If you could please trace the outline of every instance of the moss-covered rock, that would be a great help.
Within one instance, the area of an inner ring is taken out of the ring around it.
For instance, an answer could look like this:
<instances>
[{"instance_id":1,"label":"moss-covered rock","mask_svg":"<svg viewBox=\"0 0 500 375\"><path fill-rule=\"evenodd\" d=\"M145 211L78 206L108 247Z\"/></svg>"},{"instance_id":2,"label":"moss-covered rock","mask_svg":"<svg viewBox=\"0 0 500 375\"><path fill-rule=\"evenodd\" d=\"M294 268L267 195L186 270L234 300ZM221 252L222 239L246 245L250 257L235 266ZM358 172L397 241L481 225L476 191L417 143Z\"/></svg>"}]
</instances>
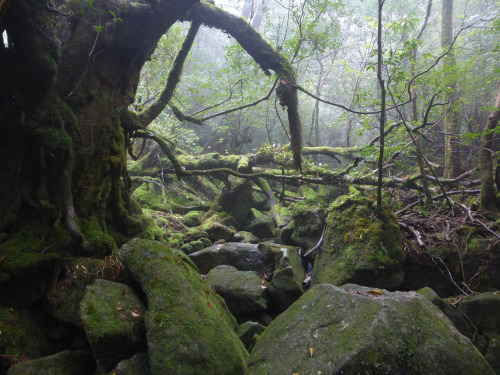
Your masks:
<instances>
[{"instance_id":1,"label":"moss-covered rock","mask_svg":"<svg viewBox=\"0 0 500 375\"><path fill-rule=\"evenodd\" d=\"M67 350L56 354L38 359L25 361L15 365L10 368L7 374L10 375L85 375L93 374L95 366L95 360L91 355L84 351L71 351Z\"/></svg>"},{"instance_id":2,"label":"moss-covered rock","mask_svg":"<svg viewBox=\"0 0 500 375\"><path fill-rule=\"evenodd\" d=\"M204 216L204 212L200 211L191 211L187 213L181 218L181 221L188 227L193 227L201 225L203 216Z\"/></svg>"},{"instance_id":3,"label":"moss-covered rock","mask_svg":"<svg viewBox=\"0 0 500 375\"><path fill-rule=\"evenodd\" d=\"M250 214L249 214L247 223L244 227L245 231L250 232L260 239L265 239L272 238L276 236L276 232L273 221L268 217L264 214L252 207Z\"/></svg>"},{"instance_id":4,"label":"moss-covered rock","mask_svg":"<svg viewBox=\"0 0 500 375\"><path fill-rule=\"evenodd\" d=\"M147 353L138 353L128 359L119 362L115 369L111 371L108 375L151 375L151 371L149 363L149 358Z\"/></svg>"},{"instance_id":5,"label":"moss-covered rock","mask_svg":"<svg viewBox=\"0 0 500 375\"><path fill-rule=\"evenodd\" d=\"M200 228L207 233L209 237L213 242L217 241L221 239L225 241L231 240L236 232L234 228L233 224L236 224L233 218L226 213L217 213L210 217L204 221Z\"/></svg>"},{"instance_id":6,"label":"moss-covered rock","mask_svg":"<svg viewBox=\"0 0 500 375\"><path fill-rule=\"evenodd\" d=\"M244 231L238 231L234 236L233 240L236 242L242 242L247 243L256 244L259 242L259 238L250 232Z\"/></svg>"},{"instance_id":7,"label":"moss-covered rock","mask_svg":"<svg viewBox=\"0 0 500 375\"><path fill-rule=\"evenodd\" d=\"M472 339L473 335L472 328L464 317L457 308L441 299L437 293L430 288L426 287L417 291L417 293L423 296L427 299L442 311L450 320L459 331L465 336Z\"/></svg>"},{"instance_id":8,"label":"moss-covered rock","mask_svg":"<svg viewBox=\"0 0 500 375\"><path fill-rule=\"evenodd\" d=\"M28 310L8 307L0 306L0 372L2 373L13 363L27 359L38 358L45 355L51 354L52 345L47 336L47 329L38 323L38 322Z\"/></svg>"},{"instance_id":9,"label":"moss-covered rock","mask_svg":"<svg viewBox=\"0 0 500 375\"><path fill-rule=\"evenodd\" d=\"M192 241L181 246L180 250L189 255L197 251L201 250L206 247L204 243L202 241L196 240L198 241Z\"/></svg>"},{"instance_id":10,"label":"moss-covered rock","mask_svg":"<svg viewBox=\"0 0 500 375\"><path fill-rule=\"evenodd\" d=\"M151 369L153 374L246 374L246 364L247 352L235 333L236 323L221 297L217 296L203 281L198 273L177 256L166 246L158 242L134 239L121 247L119 257L130 271L145 292L148 302L148 309L145 320Z\"/></svg>"},{"instance_id":11,"label":"moss-covered rock","mask_svg":"<svg viewBox=\"0 0 500 375\"><path fill-rule=\"evenodd\" d=\"M86 336L94 354L102 368L106 371L113 369L120 361L129 357L145 347L145 334L144 321L145 309L144 305L132 289L126 285L105 280L99 279L87 287L87 291L80 305L80 313Z\"/></svg>"},{"instance_id":12,"label":"moss-covered rock","mask_svg":"<svg viewBox=\"0 0 500 375\"><path fill-rule=\"evenodd\" d=\"M250 313L261 310L265 310L269 304L268 291L269 283L263 279L254 271L239 271L234 267L226 265L221 265L214 268L207 274L206 281L225 301L228 308L235 315Z\"/></svg>"},{"instance_id":13,"label":"moss-covered rock","mask_svg":"<svg viewBox=\"0 0 500 375\"><path fill-rule=\"evenodd\" d=\"M231 216L236 222L238 227L241 227L248 215L253 204L252 191L252 181L245 179L230 178L231 184L225 187L218 197L214 200L208 213L207 214L207 218L217 213L225 212Z\"/></svg>"},{"instance_id":14,"label":"moss-covered rock","mask_svg":"<svg viewBox=\"0 0 500 375\"><path fill-rule=\"evenodd\" d=\"M362 197L342 196L330 205L324 241L316 259L314 265L313 283L328 283L339 285L350 282L362 285L395 289L403 282L403 275L402 266L404 259L401 235L397 219L394 215L385 210L374 211L371 201Z\"/></svg>"},{"instance_id":15,"label":"moss-covered rock","mask_svg":"<svg viewBox=\"0 0 500 375\"><path fill-rule=\"evenodd\" d=\"M435 374L464 375L494 374L487 362L469 340L460 334L445 316L425 298L414 292L389 292L385 290L376 290L351 284L339 288L329 284L320 284L314 286L282 314L278 316L262 334L253 349L249 362L249 374L255 375L282 374L409 374L420 375Z\"/></svg>"}]
</instances>

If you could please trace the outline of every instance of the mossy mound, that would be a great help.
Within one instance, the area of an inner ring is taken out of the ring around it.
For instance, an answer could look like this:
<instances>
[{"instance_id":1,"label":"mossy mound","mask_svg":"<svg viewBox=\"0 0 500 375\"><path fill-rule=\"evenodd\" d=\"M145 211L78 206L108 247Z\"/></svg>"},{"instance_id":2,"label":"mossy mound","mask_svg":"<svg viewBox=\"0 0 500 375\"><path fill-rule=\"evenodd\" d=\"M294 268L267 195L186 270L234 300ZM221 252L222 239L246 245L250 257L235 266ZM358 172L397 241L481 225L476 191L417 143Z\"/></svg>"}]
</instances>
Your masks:
<instances>
[{"instance_id":1,"label":"mossy mound","mask_svg":"<svg viewBox=\"0 0 500 375\"><path fill-rule=\"evenodd\" d=\"M87 338L98 361L104 370L108 371L115 367L121 360L128 358L145 346L145 332L144 323L145 307L133 290L126 285L105 280L99 279L87 287L87 291L80 305L80 314Z\"/></svg>"},{"instance_id":2,"label":"mossy mound","mask_svg":"<svg viewBox=\"0 0 500 375\"><path fill-rule=\"evenodd\" d=\"M403 282L403 276L402 266L404 259L401 235L397 219L392 213L382 209L374 210L371 201L360 196L341 196L330 206L327 221L327 226L323 243L314 264L313 284L330 283L336 285L341 285L348 282L362 285L385 288L393 290Z\"/></svg>"},{"instance_id":3,"label":"mossy mound","mask_svg":"<svg viewBox=\"0 0 500 375\"><path fill-rule=\"evenodd\" d=\"M93 374L95 366L94 358L85 351L71 351L68 350L46 357L34 360L30 360L17 364L10 368L7 374L12 375L86 375Z\"/></svg>"},{"instance_id":4,"label":"mossy mound","mask_svg":"<svg viewBox=\"0 0 500 375\"><path fill-rule=\"evenodd\" d=\"M200 211L191 211L187 213L181 218L182 223L188 227L193 227L201 225L203 216L204 216L204 212Z\"/></svg>"},{"instance_id":5,"label":"mossy mound","mask_svg":"<svg viewBox=\"0 0 500 375\"><path fill-rule=\"evenodd\" d=\"M249 360L249 375L287 374L395 374L494 375L493 371L484 358L468 339L461 335L444 315L426 299L414 292L391 292L348 284L341 288L328 284L320 284L314 286L288 309L274 320L256 342Z\"/></svg>"},{"instance_id":6,"label":"mossy mound","mask_svg":"<svg viewBox=\"0 0 500 375\"><path fill-rule=\"evenodd\" d=\"M242 343L235 334L236 322L228 311L224 301L205 284L197 272L165 245L155 241L134 239L121 247L119 257L145 292L148 302L148 309L145 320L151 369L153 374L221 374L245 374L247 353Z\"/></svg>"}]
</instances>

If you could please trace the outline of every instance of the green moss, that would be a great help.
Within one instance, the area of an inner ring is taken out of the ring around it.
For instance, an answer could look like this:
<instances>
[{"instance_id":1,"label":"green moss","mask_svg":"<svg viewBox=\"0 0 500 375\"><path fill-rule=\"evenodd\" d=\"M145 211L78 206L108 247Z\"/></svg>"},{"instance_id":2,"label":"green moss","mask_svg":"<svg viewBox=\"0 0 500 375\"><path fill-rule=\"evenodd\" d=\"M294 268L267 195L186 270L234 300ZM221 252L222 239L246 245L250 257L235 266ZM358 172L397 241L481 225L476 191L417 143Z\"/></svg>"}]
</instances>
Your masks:
<instances>
[{"instance_id":1,"label":"green moss","mask_svg":"<svg viewBox=\"0 0 500 375\"><path fill-rule=\"evenodd\" d=\"M134 199L144 208L146 208L158 211L169 211L170 209L167 204L166 199L162 193L162 189L155 184L144 183L134 190L132 197Z\"/></svg>"},{"instance_id":2,"label":"green moss","mask_svg":"<svg viewBox=\"0 0 500 375\"><path fill-rule=\"evenodd\" d=\"M88 219L78 218L77 223L81 231L85 241L90 245L89 247L93 253L106 255L112 253L116 249L116 245L114 239L107 233L103 229L96 216L93 216Z\"/></svg>"},{"instance_id":3,"label":"green moss","mask_svg":"<svg viewBox=\"0 0 500 375\"><path fill-rule=\"evenodd\" d=\"M49 223L36 221L28 221L23 223L23 227L11 234L0 248L0 258L3 259L2 264L2 271L8 274L21 274L52 263L61 257L70 242L70 237L68 232L62 228L55 228L49 225Z\"/></svg>"}]
</instances>

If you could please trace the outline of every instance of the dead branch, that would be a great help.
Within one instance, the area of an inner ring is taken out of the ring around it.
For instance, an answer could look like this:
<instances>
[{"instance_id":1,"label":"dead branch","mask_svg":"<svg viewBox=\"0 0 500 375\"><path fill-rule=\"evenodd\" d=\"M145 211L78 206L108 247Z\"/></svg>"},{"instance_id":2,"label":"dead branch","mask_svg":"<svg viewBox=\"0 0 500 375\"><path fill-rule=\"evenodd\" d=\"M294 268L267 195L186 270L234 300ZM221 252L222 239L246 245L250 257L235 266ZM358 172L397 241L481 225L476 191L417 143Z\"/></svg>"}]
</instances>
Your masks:
<instances>
[{"instance_id":1,"label":"dead branch","mask_svg":"<svg viewBox=\"0 0 500 375\"><path fill-rule=\"evenodd\" d=\"M400 210L394 213L398 216L415 206L424 204L425 203L421 200L426 196L422 195L418 197L418 200L406 206ZM461 194L465 194L470 195L479 194L480 190L478 189L474 189L476 190L467 190L451 191L447 192L448 197L449 196ZM435 196L434 197L433 195L432 200L436 200L444 198L444 194L440 194Z\"/></svg>"}]
</instances>

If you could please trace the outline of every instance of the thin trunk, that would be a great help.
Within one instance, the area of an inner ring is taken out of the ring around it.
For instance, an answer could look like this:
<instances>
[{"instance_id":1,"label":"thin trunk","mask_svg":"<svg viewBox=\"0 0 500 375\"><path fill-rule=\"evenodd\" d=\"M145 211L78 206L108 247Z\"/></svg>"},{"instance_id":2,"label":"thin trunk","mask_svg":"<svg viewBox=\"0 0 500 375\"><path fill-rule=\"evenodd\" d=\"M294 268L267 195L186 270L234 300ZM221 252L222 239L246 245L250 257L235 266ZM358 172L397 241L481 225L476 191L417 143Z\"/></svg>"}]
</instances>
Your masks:
<instances>
[{"instance_id":1,"label":"thin trunk","mask_svg":"<svg viewBox=\"0 0 500 375\"><path fill-rule=\"evenodd\" d=\"M378 166L378 175L377 198L377 207L381 209L382 203L382 192L383 170L384 151L385 135L384 136L385 129L386 115L385 110L386 92L385 83L382 74L383 63L382 38L382 11L385 0L379 0L378 15L378 30L377 45L378 51L377 72L377 76L380 88L381 102L380 127L380 142Z\"/></svg>"},{"instance_id":2,"label":"thin trunk","mask_svg":"<svg viewBox=\"0 0 500 375\"><path fill-rule=\"evenodd\" d=\"M496 197L493 172L493 165L494 139L495 135L493 131L499 122L500 116L500 84L495 103L495 109L491 113L484 128L480 143L479 158L479 164L481 179L481 185L480 202L482 210L491 210L495 209Z\"/></svg>"},{"instance_id":3,"label":"thin trunk","mask_svg":"<svg viewBox=\"0 0 500 375\"><path fill-rule=\"evenodd\" d=\"M456 112L453 105L453 99L456 89L456 81L453 70L456 63L452 49L444 60L444 71L443 82L446 101L451 101L444 120L445 144L444 178L456 177L460 175L460 158L457 140L459 133L459 124ZM443 0L442 9L441 32L441 47L446 51L453 42L453 0Z\"/></svg>"},{"instance_id":4,"label":"thin trunk","mask_svg":"<svg viewBox=\"0 0 500 375\"><path fill-rule=\"evenodd\" d=\"M416 139L415 146L417 149L417 160L420 172L422 176L422 185L425 195L425 207L430 208L432 201L432 196L429 189L428 184L428 179L427 175L425 171L425 164L424 159L421 153L422 142L418 139ZM415 125L418 121L417 98L417 92L414 84L411 89L412 98L411 105L412 120ZM415 39L420 39L427 24L430 15L432 4L432 0L429 0L426 15L423 23ZM413 79L416 74L416 64L418 52L418 48L416 45L413 50L413 59L411 65L411 78Z\"/></svg>"}]
</instances>

